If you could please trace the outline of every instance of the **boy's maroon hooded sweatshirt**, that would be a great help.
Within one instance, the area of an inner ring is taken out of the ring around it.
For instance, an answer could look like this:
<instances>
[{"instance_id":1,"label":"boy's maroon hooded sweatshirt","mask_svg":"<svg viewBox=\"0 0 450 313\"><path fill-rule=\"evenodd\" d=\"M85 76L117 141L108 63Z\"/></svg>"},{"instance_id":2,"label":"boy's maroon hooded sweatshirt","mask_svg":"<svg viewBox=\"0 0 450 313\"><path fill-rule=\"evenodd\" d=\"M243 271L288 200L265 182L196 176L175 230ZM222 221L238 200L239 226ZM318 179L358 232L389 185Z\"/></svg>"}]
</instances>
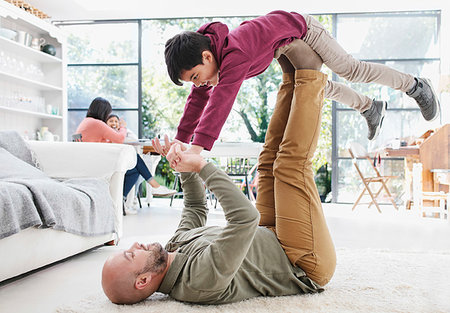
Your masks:
<instances>
[{"instance_id":1,"label":"boy's maroon hooded sweatshirt","mask_svg":"<svg viewBox=\"0 0 450 313\"><path fill-rule=\"evenodd\" d=\"M198 145L210 150L217 139L224 124L232 108L233 104L241 85L244 80L258 75L265 71L273 59L275 50L291 42L297 38L301 39L305 36L307 28L305 20L302 15L294 12L275 11L265 15L245 22L230 32L225 24L219 22L215 22L203 25L198 32L207 36L211 39L211 51L215 57L219 68L219 81L216 87L209 86L197 87L193 86L185 106L183 115L179 124L176 139L185 142L189 142L194 134L193 144Z\"/></svg>"}]
</instances>

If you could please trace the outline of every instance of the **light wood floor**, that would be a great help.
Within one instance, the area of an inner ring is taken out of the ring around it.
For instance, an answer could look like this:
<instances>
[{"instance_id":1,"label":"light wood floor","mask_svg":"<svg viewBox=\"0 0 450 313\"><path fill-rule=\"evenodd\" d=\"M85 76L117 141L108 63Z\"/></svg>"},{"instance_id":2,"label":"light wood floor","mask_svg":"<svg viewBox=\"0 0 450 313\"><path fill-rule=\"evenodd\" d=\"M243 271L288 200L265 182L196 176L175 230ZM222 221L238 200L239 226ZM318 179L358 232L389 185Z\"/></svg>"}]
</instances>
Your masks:
<instances>
[{"instance_id":1,"label":"light wood floor","mask_svg":"<svg viewBox=\"0 0 450 313\"><path fill-rule=\"evenodd\" d=\"M151 242L158 241L164 244L171 236L178 224L182 206L182 200L176 200L173 208L169 207L169 199L153 199L150 207L145 206L137 215L129 215L124 218L124 236L117 247L105 246L83 253L10 282L0 284L0 312L16 313L29 312L54 312L56 308L62 304L75 301L91 294L101 292L100 275L102 266L105 259L116 250L128 248L133 242ZM433 251L450 251L450 224L445 220L426 218L420 218L402 209L396 211L390 206L382 206L383 213L379 214L375 208L368 209L361 204L353 213L350 205L324 204L324 210L331 233L337 248L369 248L428 252ZM220 208L216 210L211 208L208 218L208 225L224 225L223 213ZM14 257L14 251L11 251L11 257ZM19 250L27 247L18 247Z\"/></svg>"}]
</instances>

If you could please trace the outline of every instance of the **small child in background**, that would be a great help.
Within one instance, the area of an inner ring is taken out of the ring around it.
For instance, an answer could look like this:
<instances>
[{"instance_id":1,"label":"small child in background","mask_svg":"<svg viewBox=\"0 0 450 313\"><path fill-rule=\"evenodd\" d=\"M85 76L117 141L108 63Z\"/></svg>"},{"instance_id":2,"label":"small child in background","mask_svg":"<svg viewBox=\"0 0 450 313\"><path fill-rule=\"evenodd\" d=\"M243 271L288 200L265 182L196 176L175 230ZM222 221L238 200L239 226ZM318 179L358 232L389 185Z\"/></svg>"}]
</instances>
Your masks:
<instances>
[{"instance_id":1,"label":"small child in background","mask_svg":"<svg viewBox=\"0 0 450 313\"><path fill-rule=\"evenodd\" d=\"M107 125L116 130L119 130L120 128L120 119L118 115L114 114L110 114L106 122L108 124ZM136 142L138 141L138 136L133 132L129 129L127 127L127 132L126 136L123 143Z\"/></svg>"}]
</instances>

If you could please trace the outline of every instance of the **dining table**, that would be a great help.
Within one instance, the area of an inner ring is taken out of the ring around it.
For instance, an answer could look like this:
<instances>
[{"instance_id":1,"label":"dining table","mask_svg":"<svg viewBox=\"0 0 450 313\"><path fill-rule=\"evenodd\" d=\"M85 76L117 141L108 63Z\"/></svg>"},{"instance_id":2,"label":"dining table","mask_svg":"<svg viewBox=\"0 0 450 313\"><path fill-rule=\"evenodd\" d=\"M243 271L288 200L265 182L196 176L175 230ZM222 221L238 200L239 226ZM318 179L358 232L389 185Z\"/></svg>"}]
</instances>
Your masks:
<instances>
[{"instance_id":1,"label":"dining table","mask_svg":"<svg viewBox=\"0 0 450 313\"><path fill-rule=\"evenodd\" d=\"M257 158L262 150L263 143L249 142L216 142L213 147L210 151L204 150L200 154L206 158L234 157L239 158ZM139 140L139 141L131 143L142 147L142 153L145 154L149 153L152 154L158 154L155 149L152 145L151 140Z\"/></svg>"}]
</instances>

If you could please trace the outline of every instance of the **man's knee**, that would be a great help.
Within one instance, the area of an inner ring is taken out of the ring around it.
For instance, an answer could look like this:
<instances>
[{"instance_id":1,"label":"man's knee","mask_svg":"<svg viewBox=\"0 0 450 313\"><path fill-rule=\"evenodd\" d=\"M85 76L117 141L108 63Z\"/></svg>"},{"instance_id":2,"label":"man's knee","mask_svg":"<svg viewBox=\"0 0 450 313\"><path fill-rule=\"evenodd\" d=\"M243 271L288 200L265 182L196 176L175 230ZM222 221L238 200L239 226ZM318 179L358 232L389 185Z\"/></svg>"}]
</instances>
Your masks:
<instances>
[{"instance_id":1,"label":"man's knee","mask_svg":"<svg viewBox=\"0 0 450 313\"><path fill-rule=\"evenodd\" d=\"M297 39L292 42L287 48L284 54L285 54L296 70L301 69L310 69L320 71L323 64L323 61L319 55L307 44L301 39Z\"/></svg>"},{"instance_id":2,"label":"man's knee","mask_svg":"<svg viewBox=\"0 0 450 313\"><path fill-rule=\"evenodd\" d=\"M317 283L322 286L324 286L330 281L334 274L336 266L336 256L334 248L327 252L329 253L324 253L321 255L311 252L313 253L306 254L299 258L295 261L293 263L303 269L309 278L313 279Z\"/></svg>"}]
</instances>

